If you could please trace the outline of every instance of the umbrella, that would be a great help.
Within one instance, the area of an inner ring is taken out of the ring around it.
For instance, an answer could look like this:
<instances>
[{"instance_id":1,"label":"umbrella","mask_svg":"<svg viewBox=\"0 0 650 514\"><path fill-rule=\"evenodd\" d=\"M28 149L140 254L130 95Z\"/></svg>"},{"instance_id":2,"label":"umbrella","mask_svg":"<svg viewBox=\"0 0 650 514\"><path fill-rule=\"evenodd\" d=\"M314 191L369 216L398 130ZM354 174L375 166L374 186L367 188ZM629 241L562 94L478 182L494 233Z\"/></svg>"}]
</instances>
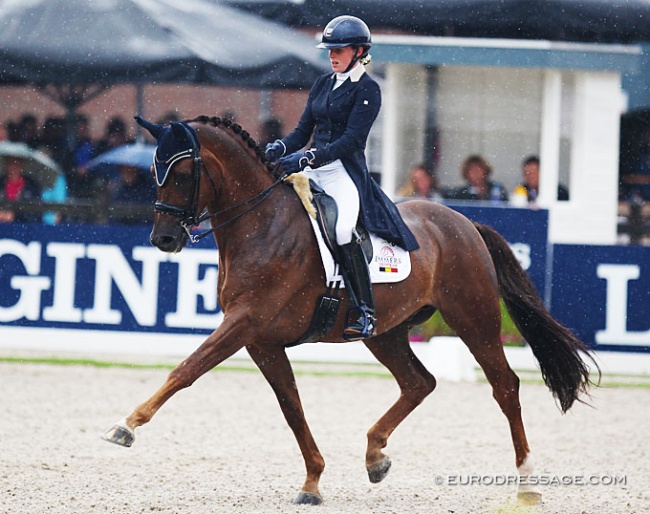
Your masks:
<instances>
[{"instance_id":1,"label":"umbrella","mask_svg":"<svg viewBox=\"0 0 650 514\"><path fill-rule=\"evenodd\" d=\"M88 162L87 167L89 171L105 175L109 178L114 178L117 173L120 166L132 166L138 168L144 173L148 173L153 162L153 158L157 145L141 143L134 143L122 145L101 154Z\"/></svg>"},{"instance_id":2,"label":"umbrella","mask_svg":"<svg viewBox=\"0 0 650 514\"><path fill-rule=\"evenodd\" d=\"M44 153L30 147L26 144L21 142L0 141L0 176L4 175L5 171L4 157L16 157L22 159L24 163L23 173L39 184L42 189L49 189L53 187L61 171L59 165Z\"/></svg>"}]
</instances>

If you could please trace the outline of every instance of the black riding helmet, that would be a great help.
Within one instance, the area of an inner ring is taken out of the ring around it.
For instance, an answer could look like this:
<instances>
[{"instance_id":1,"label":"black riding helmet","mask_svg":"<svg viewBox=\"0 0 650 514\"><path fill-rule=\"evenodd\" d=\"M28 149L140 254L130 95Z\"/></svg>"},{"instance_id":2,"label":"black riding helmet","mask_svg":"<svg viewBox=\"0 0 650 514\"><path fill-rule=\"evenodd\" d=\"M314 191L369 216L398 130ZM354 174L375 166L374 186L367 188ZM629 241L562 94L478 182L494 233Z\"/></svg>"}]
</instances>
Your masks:
<instances>
[{"instance_id":1,"label":"black riding helmet","mask_svg":"<svg viewBox=\"0 0 650 514\"><path fill-rule=\"evenodd\" d=\"M368 52L372 44L370 31L367 25L360 19L356 17L348 15L343 15L335 18L330 21L323 31L321 42L317 47L326 49L339 48L350 46L356 49L360 47L364 49L362 53L359 57L355 57L346 71L348 71L361 59L369 60Z\"/></svg>"}]
</instances>

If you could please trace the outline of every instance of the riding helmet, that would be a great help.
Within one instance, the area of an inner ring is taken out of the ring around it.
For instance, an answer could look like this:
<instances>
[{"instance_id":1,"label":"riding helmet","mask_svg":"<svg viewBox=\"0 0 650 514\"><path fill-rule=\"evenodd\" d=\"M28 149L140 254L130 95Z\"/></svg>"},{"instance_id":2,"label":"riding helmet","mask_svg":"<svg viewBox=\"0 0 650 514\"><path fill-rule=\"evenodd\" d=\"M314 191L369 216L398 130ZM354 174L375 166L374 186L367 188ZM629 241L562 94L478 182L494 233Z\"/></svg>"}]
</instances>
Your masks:
<instances>
[{"instance_id":1,"label":"riding helmet","mask_svg":"<svg viewBox=\"0 0 650 514\"><path fill-rule=\"evenodd\" d=\"M356 17L348 15L343 15L333 19L328 23L323 32L321 42L317 47L329 49L350 46L360 46L364 48L366 54L372 45L370 30L367 25L360 19Z\"/></svg>"}]
</instances>

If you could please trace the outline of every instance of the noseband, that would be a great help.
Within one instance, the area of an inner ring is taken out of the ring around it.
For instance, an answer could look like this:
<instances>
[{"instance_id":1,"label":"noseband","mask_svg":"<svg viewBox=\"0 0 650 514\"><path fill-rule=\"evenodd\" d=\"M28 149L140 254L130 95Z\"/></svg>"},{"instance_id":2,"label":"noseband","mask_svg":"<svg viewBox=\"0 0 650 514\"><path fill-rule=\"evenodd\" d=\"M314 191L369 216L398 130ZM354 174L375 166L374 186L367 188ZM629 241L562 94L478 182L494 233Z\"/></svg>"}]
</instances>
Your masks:
<instances>
[{"instance_id":1,"label":"noseband","mask_svg":"<svg viewBox=\"0 0 650 514\"><path fill-rule=\"evenodd\" d=\"M201 172L206 168L200 155L200 150L193 137L187 137L192 143L192 148L173 156L169 161L176 161L194 154L193 161L191 193L188 200L187 206L183 207L160 201L155 201L154 210L158 214L168 215L179 219L179 224L185 231L190 241L195 243L224 226L234 221L256 207L267 198L274 188L283 181L284 176L280 177L271 185L250 198L228 208L212 213L206 211L201 214L197 214L200 194L200 186ZM200 225L203 221L232 211L249 204L251 204L244 210L216 226L197 234L192 234L192 229ZM210 173L206 173L212 185L215 194L217 194L217 188ZM190 136L189 130L183 126Z\"/></svg>"}]
</instances>

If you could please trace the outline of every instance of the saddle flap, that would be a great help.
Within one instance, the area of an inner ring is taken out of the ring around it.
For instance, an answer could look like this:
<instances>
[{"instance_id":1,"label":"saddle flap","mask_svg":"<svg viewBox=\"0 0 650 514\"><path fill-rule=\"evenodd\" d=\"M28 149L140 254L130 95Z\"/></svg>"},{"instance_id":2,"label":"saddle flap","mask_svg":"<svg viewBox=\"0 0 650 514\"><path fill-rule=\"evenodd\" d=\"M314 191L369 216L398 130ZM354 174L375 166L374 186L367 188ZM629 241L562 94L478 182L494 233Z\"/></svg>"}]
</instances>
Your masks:
<instances>
[{"instance_id":1,"label":"saddle flap","mask_svg":"<svg viewBox=\"0 0 650 514\"><path fill-rule=\"evenodd\" d=\"M329 195L318 185L314 181L310 180L310 186L312 193L314 205L316 209L316 220L325 242L337 262L340 262L339 247L336 238L336 224L338 217L338 209L335 200ZM373 250L368 231L359 219L356 229L356 236L361 242L362 249L368 263L372 260Z\"/></svg>"}]
</instances>

